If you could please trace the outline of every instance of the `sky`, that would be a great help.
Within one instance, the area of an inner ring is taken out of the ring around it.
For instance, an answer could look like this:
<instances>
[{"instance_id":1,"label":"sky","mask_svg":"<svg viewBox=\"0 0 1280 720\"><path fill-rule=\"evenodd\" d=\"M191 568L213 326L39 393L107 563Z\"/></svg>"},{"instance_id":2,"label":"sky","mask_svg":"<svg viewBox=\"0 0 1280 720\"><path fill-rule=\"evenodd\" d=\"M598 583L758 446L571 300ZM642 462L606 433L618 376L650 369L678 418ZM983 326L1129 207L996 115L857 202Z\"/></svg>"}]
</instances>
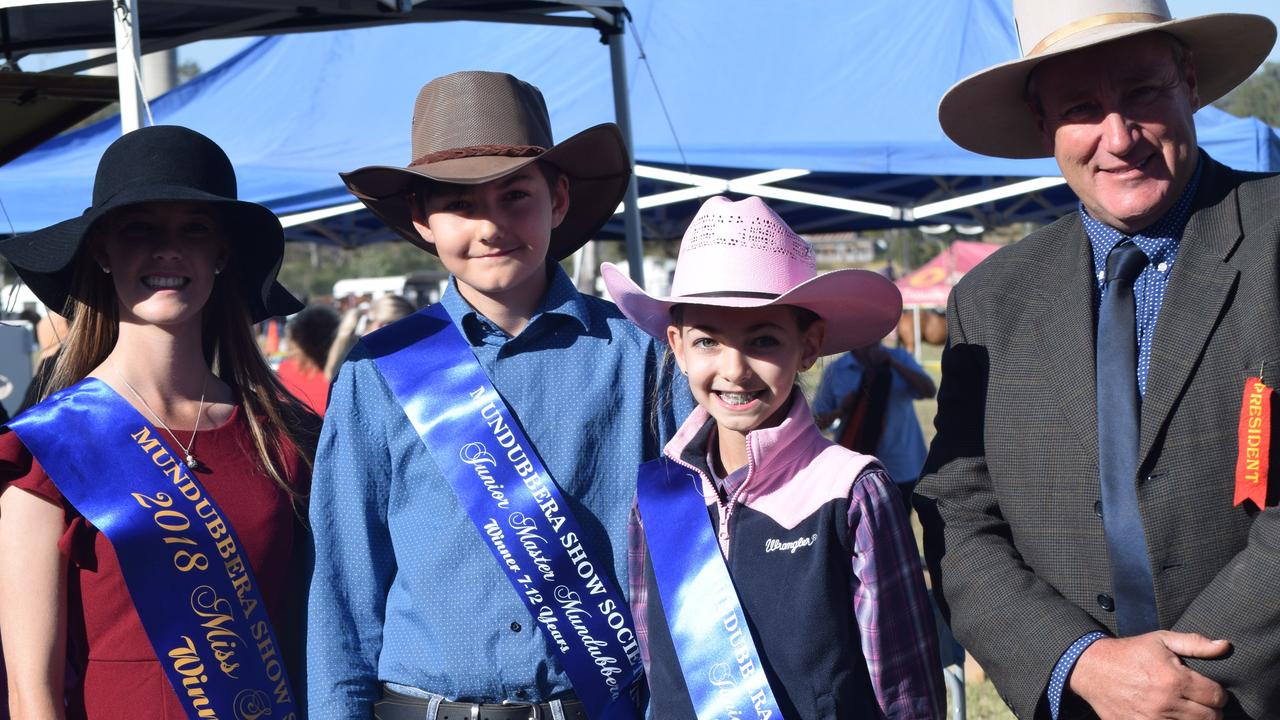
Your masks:
<instances>
[{"instance_id":1,"label":"sky","mask_svg":"<svg viewBox=\"0 0 1280 720\"><path fill-rule=\"evenodd\" d=\"M1185 17L1224 11L1253 13L1267 16L1280 27L1280 0L1167 0L1170 10L1174 17ZM179 48L179 62L194 61L204 70L208 70L246 45L251 39L239 39L204 41ZM20 62L24 70L38 71L75 61L84 56L80 53L60 53L52 55L33 56ZM1280 42L1268 58L1271 62L1280 62Z\"/></svg>"}]
</instances>

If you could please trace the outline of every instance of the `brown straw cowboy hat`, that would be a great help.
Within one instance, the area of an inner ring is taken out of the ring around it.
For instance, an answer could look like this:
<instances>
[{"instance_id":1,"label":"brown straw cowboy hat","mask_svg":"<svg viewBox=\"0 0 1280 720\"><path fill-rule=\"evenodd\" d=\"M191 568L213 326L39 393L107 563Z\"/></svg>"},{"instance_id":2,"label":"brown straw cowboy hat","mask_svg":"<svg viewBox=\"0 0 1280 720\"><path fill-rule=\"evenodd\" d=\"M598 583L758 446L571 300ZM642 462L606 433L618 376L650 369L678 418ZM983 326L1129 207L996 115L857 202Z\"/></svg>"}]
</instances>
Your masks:
<instances>
[{"instance_id":1,"label":"brown straw cowboy hat","mask_svg":"<svg viewBox=\"0 0 1280 720\"><path fill-rule=\"evenodd\" d=\"M371 166L340 174L350 191L391 228L411 242L435 254L434 246L424 241L412 224L411 192L425 180L456 184L480 184L500 178L539 160L548 163L568 176L570 184L570 205L564 220L552 231L549 255L554 261L569 256L592 237L616 211L630 179L630 160L617 125L607 123L591 127L557 144L553 142L549 116L542 94L536 87L503 72L463 71L437 78L423 87L417 97L412 124L412 160L407 167Z\"/></svg>"},{"instance_id":2,"label":"brown straw cowboy hat","mask_svg":"<svg viewBox=\"0 0 1280 720\"><path fill-rule=\"evenodd\" d=\"M973 74L952 86L939 103L938 118L944 131L957 145L984 155L1013 158L1048 157L1036 120L1025 99L1028 78L1035 67L1046 59L1141 33L1163 32L1175 38L1191 50L1196 71L1198 93L1202 106L1214 102L1246 79L1266 58L1276 39L1276 28L1267 17L1252 14L1218 13L1178 20L1172 19L1165 0L1014 0L1014 13L1022 57Z\"/></svg>"}]
</instances>

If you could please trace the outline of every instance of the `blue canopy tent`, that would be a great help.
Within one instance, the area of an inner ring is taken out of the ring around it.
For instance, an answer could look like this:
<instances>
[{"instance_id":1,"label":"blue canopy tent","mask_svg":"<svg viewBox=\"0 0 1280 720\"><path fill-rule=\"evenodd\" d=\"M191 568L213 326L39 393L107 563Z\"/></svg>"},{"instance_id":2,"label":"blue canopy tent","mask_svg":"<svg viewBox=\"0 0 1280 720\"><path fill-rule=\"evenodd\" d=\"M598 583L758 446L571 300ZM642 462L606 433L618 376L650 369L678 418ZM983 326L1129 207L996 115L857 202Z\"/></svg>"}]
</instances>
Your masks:
<instances>
[{"instance_id":1,"label":"blue canopy tent","mask_svg":"<svg viewBox=\"0 0 1280 720\"><path fill-rule=\"evenodd\" d=\"M709 0L692 4L632 0L627 52L633 132L648 237L676 237L701 197L718 192L765 195L801 231L872 228L921 222L983 224L1052 219L1073 205L1052 160L1019 161L982 157L960 149L946 139L936 121L935 104L950 83L980 68L1017 55L1008 0L923 0L908 14L894 1L785 4L760 0ZM224 63L151 104L156 123L187 124L226 147L241 177L241 196L264 203L283 217L293 238L352 244L391 237L368 213L356 211L336 172L374 163L404 164L409 160L408 131L413 99L423 81L457 69L478 68L509 71L543 88L559 138L614 117L607 55L582 37L592 29L488 24L430 23L272 37L254 43ZM80 213L90 192L94 167L105 146L119 134L119 121L109 120L53 140L0 169L0 195L16 232L28 231ZM1280 169L1280 136L1264 124L1207 108L1196 116L1202 146L1229 166L1257 170ZM605 233L621 233L620 217Z\"/></svg>"}]
</instances>

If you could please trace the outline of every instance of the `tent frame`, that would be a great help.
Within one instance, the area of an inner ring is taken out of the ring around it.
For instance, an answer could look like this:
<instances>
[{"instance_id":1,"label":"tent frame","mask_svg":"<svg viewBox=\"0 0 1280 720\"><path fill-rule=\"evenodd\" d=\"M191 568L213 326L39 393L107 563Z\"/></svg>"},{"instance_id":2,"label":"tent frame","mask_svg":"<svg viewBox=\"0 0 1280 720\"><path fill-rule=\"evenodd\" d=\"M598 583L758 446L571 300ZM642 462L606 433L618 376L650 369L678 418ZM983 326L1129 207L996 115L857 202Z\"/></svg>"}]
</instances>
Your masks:
<instances>
[{"instance_id":1,"label":"tent frame","mask_svg":"<svg viewBox=\"0 0 1280 720\"><path fill-rule=\"evenodd\" d=\"M630 18L622 0L588 0L529 3L524 10L474 10L432 7L427 0L378 0L361 4L343 0L313 0L305 19L296 25L286 21L305 15L276 0L236 0L235 4L261 12L235 22L150 41L142 40L139 24L138 0L0 0L0 31L4 55L9 62L38 48L10 44L7 12L13 8L69 3L111 2L115 54L62 66L49 72L71 73L116 61L117 66L122 127L124 134L142 126L145 106L140 55L200 40L256 34L329 30L396 23L471 20L596 28L609 49L615 116L627 149L629 166L635 167L624 46L625 22ZM623 212L627 253L631 278L643 287L643 251L640 224L637 181L633 171L625 196ZM84 39L77 42L53 41L37 49L44 51L85 49L101 45L101 40ZM192 0L166 0L173 5L204 5ZM567 11L582 11L586 16L561 15Z\"/></svg>"}]
</instances>

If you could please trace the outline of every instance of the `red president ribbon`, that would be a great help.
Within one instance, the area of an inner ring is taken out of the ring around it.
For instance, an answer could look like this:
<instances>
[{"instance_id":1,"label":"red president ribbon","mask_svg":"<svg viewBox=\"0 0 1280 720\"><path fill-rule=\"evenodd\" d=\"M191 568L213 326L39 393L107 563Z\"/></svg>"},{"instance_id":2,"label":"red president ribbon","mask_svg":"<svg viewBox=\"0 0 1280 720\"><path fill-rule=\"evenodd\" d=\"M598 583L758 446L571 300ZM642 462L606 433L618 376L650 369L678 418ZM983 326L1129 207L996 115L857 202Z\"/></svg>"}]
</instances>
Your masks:
<instances>
[{"instance_id":1,"label":"red president ribbon","mask_svg":"<svg viewBox=\"0 0 1280 720\"><path fill-rule=\"evenodd\" d=\"M1233 504L1237 506L1250 499L1260 510L1266 503L1271 431L1271 398L1273 390L1263 383L1259 377L1249 377L1245 383L1238 430L1238 456L1236 474L1235 494Z\"/></svg>"}]
</instances>

